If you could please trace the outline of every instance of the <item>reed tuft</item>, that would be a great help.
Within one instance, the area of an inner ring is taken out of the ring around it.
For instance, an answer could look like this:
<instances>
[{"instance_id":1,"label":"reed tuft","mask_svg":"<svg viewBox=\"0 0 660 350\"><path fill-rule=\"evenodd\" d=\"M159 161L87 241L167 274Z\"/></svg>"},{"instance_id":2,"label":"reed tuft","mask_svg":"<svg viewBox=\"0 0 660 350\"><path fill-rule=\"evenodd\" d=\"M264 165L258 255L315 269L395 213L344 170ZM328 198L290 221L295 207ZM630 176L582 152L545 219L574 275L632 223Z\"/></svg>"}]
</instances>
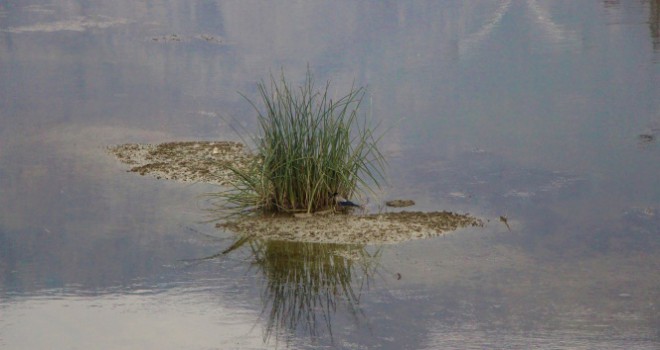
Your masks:
<instances>
[{"instance_id":1,"label":"reed tuft","mask_svg":"<svg viewBox=\"0 0 660 350\"><path fill-rule=\"evenodd\" d=\"M271 74L269 83L262 81L257 85L261 104L243 96L256 110L259 128L258 136L253 139L257 156L251 165L245 168L230 167L237 179L222 196L231 208L257 209L269 212L305 212L310 213L327 209L334 205L332 194L337 193L348 198L380 186L385 168L385 158L376 146L381 136L376 136L365 115L358 113L365 94L365 88L352 87L346 95L335 100L330 97L330 81L319 90L315 86L313 77L308 67L303 85L295 87L286 80L283 71L278 80Z\"/></svg>"}]
</instances>

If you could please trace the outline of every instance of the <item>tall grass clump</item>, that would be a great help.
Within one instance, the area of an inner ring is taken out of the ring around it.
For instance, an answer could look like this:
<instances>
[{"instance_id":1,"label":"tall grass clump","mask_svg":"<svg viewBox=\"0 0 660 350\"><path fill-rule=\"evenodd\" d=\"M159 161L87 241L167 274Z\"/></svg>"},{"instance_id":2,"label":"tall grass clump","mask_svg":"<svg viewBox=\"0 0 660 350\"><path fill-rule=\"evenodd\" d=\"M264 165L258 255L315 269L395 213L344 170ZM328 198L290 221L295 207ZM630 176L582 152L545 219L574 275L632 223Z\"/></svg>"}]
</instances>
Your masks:
<instances>
[{"instance_id":1,"label":"tall grass clump","mask_svg":"<svg viewBox=\"0 0 660 350\"><path fill-rule=\"evenodd\" d=\"M253 107L257 114L259 133L253 139L257 157L251 166L242 169L232 168L237 180L224 197L234 207L244 208L249 207L274 212L313 212L330 208L334 205L332 194L337 193L348 198L380 186L383 176L385 160L377 146L380 136L376 136L365 115L358 112L365 95L365 88L352 86L345 96L334 99L330 96L330 81L319 90L315 86L313 77L308 67L304 82L295 88L286 80L283 71L278 80L271 74L269 83L262 81L257 84L260 101L256 102L247 97L243 96Z\"/></svg>"}]
</instances>

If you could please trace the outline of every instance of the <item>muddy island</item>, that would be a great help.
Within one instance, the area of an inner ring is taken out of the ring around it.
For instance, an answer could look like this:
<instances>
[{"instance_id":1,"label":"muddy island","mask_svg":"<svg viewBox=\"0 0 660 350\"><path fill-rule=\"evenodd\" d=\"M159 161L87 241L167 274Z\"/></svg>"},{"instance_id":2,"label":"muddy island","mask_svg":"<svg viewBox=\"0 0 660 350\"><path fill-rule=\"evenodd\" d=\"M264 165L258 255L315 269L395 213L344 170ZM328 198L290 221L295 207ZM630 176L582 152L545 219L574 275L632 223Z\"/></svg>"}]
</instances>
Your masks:
<instances>
[{"instance_id":1,"label":"muddy island","mask_svg":"<svg viewBox=\"0 0 660 350\"><path fill-rule=\"evenodd\" d=\"M301 217L281 214L275 215L254 215L239 217L233 220L223 220L215 226L242 235L250 235L258 238L307 242L376 244L401 242L414 239L422 239L436 236L465 227L483 226L483 221L470 215L441 211L434 212L404 211L380 213L366 213L358 210L347 213L322 213ZM127 171L160 179L184 182L204 182L225 186L233 181L232 172L226 169L226 165L245 166L255 157L240 143L229 141L182 141L157 144L125 144L109 147L109 151L122 163L128 166ZM405 200L403 204L412 205L411 201Z\"/></svg>"}]
</instances>

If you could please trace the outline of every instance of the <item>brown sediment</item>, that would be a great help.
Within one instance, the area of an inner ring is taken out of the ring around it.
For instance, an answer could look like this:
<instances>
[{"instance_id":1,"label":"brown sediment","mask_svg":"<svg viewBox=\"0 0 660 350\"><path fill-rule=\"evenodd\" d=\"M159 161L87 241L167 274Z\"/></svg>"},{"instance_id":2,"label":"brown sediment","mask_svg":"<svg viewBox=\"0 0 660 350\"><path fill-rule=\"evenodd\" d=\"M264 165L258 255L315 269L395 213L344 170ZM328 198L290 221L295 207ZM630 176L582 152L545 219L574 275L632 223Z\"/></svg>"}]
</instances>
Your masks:
<instances>
[{"instance_id":1,"label":"brown sediment","mask_svg":"<svg viewBox=\"0 0 660 350\"><path fill-rule=\"evenodd\" d=\"M143 175L151 175L158 178L188 182L205 182L226 185L233 181L232 172L226 167L229 165L237 167L246 166L253 159L252 155L245 151L244 147L241 143L229 141L189 141L185 142L169 142L156 145L148 144L125 144L108 148L121 162L133 166L128 170Z\"/></svg>"},{"instance_id":2,"label":"brown sediment","mask_svg":"<svg viewBox=\"0 0 660 350\"><path fill-rule=\"evenodd\" d=\"M293 241L334 243L371 244L394 243L415 239L421 239L437 236L443 233L466 227L483 226L483 222L479 219L466 214L460 214L443 211L441 212L402 212L375 214L359 216L347 214L320 215L314 215L307 217L275 216L254 216L241 218L240 220L220 223L216 226L239 234L250 235L258 238Z\"/></svg>"}]
</instances>

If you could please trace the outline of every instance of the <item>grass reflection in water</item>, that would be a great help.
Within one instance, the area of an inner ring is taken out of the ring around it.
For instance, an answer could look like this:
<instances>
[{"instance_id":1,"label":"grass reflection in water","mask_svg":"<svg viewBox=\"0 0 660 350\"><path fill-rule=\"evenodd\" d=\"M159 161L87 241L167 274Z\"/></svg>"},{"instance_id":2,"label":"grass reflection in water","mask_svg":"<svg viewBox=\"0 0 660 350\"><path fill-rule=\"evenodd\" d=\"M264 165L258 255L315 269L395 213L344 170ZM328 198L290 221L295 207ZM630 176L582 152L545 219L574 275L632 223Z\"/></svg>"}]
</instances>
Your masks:
<instances>
[{"instance_id":1,"label":"grass reflection in water","mask_svg":"<svg viewBox=\"0 0 660 350\"><path fill-rule=\"evenodd\" d=\"M368 286L378 267L381 252L379 248L370 252L365 245L355 245L276 241L256 239L248 236L239 237L227 250L204 259L216 259L236 251L248 248L252 256L251 264L261 272L264 281L261 293L262 305L262 315L267 317L264 333L264 342L268 342L274 335L275 341L288 340L296 334L308 334L312 340L327 336L332 339L332 329L333 317L339 307L343 308L357 325L360 318L366 317L360 308L360 296Z\"/></svg>"}]
</instances>

